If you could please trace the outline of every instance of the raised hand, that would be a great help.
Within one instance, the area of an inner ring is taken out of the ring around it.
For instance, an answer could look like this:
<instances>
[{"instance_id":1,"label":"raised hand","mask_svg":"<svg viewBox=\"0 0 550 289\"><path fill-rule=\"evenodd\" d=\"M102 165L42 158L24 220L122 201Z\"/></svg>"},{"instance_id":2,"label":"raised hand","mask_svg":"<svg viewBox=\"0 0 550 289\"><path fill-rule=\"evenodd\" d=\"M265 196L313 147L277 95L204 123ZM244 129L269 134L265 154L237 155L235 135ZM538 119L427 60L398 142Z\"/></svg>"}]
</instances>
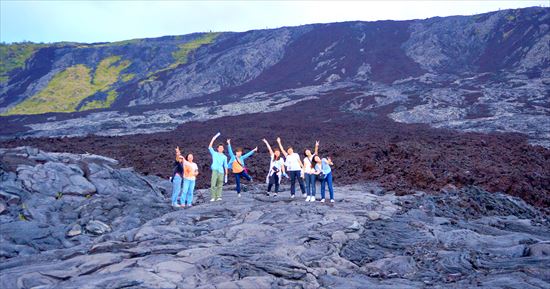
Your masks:
<instances>
[{"instance_id":1,"label":"raised hand","mask_svg":"<svg viewBox=\"0 0 550 289\"><path fill-rule=\"evenodd\" d=\"M255 151L257 152L258 151L258 147L255 147L254 150Z\"/></svg>"},{"instance_id":2,"label":"raised hand","mask_svg":"<svg viewBox=\"0 0 550 289\"><path fill-rule=\"evenodd\" d=\"M281 141L280 136L279 138L278 136L276 140L279 144Z\"/></svg>"},{"instance_id":3,"label":"raised hand","mask_svg":"<svg viewBox=\"0 0 550 289\"><path fill-rule=\"evenodd\" d=\"M231 139L227 139L227 144L229 144L230 146Z\"/></svg>"},{"instance_id":4,"label":"raised hand","mask_svg":"<svg viewBox=\"0 0 550 289\"><path fill-rule=\"evenodd\" d=\"M319 141L316 141L315 144L315 146L319 146Z\"/></svg>"}]
</instances>

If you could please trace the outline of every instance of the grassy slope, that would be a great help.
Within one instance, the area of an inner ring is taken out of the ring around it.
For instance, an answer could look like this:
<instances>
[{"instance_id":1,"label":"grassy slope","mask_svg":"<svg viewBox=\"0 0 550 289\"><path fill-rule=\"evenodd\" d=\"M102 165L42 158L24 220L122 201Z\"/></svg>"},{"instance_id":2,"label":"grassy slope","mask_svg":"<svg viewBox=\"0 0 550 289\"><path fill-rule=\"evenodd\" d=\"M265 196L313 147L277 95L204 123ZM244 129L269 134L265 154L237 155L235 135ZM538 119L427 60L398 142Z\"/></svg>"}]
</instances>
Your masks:
<instances>
[{"instance_id":1,"label":"grassy slope","mask_svg":"<svg viewBox=\"0 0 550 289\"><path fill-rule=\"evenodd\" d=\"M91 76L91 69L81 64L70 67L59 73L52 79L46 88L38 93L9 110L5 115L26 114L38 114L50 112L72 112L76 111L76 107L86 98L100 91L108 91L113 83L118 81L121 71L128 67L131 63L127 60L121 61L121 56L113 56L105 58L101 61L95 71L93 78ZM93 101L83 106L80 110L109 107L116 97L116 93L112 90L105 101Z\"/></svg>"},{"instance_id":2,"label":"grassy slope","mask_svg":"<svg viewBox=\"0 0 550 289\"><path fill-rule=\"evenodd\" d=\"M210 44L222 33L207 33L202 36L196 39L179 45L179 49L173 52L172 55L175 61L167 67L161 69L153 72L149 74L149 77L141 81L140 80L140 84L156 80L158 78L157 73L168 70L173 69L182 64L186 64L189 59L189 55L194 51L204 45Z\"/></svg>"},{"instance_id":3,"label":"grassy slope","mask_svg":"<svg viewBox=\"0 0 550 289\"><path fill-rule=\"evenodd\" d=\"M30 58L34 53L37 49L47 46L44 44L29 43L25 42L24 43L4 44L0 44L0 83L7 82L8 80L8 72L15 69L24 67L26 60Z\"/></svg>"}]
</instances>

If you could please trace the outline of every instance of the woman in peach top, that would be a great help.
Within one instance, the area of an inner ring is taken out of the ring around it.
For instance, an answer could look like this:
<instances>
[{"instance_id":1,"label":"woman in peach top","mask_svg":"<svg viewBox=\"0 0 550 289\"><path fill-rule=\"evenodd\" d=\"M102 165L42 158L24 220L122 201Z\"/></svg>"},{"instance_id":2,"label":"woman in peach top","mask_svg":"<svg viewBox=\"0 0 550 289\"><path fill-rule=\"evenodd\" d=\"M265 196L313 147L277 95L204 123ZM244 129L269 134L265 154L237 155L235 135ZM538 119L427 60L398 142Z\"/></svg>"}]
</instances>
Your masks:
<instances>
[{"instance_id":1,"label":"woman in peach top","mask_svg":"<svg viewBox=\"0 0 550 289\"><path fill-rule=\"evenodd\" d=\"M196 177L199 173L197 164L193 162L193 155L188 153L187 158L184 164L185 164L184 169L184 177L183 192L181 196L180 202L182 207L186 206L191 207L193 200L193 194L195 186Z\"/></svg>"},{"instance_id":2,"label":"woman in peach top","mask_svg":"<svg viewBox=\"0 0 550 289\"><path fill-rule=\"evenodd\" d=\"M195 188L196 177L199 173L197 164L193 162L193 154L188 154L186 158L183 158L184 169L183 188L180 200L181 207L187 207L185 206L192 207L194 187Z\"/></svg>"}]
</instances>

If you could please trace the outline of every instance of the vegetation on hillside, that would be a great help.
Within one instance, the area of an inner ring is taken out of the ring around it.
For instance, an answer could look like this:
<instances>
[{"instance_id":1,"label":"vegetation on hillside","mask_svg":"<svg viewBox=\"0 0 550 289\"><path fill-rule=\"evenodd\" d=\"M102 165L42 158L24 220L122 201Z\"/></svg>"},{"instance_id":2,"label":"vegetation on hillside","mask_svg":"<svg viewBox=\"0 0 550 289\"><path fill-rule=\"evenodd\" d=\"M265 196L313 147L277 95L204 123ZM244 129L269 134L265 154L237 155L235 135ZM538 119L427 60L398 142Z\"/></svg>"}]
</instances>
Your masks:
<instances>
[{"instance_id":1,"label":"vegetation on hillside","mask_svg":"<svg viewBox=\"0 0 550 289\"><path fill-rule=\"evenodd\" d=\"M5 115L26 114L38 114L50 112L74 112L82 101L100 91L109 91L112 84L119 80L120 72L130 65L130 61L126 60L121 60L121 56L112 56L104 59L100 62L92 76L91 69L82 64L72 66L59 73L49 82L47 87L38 93L22 102L5 113ZM95 100L85 104L80 110L109 107L113 103L117 96L115 91L111 90L104 101L99 100Z\"/></svg>"},{"instance_id":2,"label":"vegetation on hillside","mask_svg":"<svg viewBox=\"0 0 550 289\"><path fill-rule=\"evenodd\" d=\"M27 59L29 59L34 53L34 52L40 48L47 46L46 44L41 44L29 42L23 42L19 43L15 43L11 44L0 43L0 83L8 82L8 73L13 70L19 68L23 68Z\"/></svg>"},{"instance_id":3,"label":"vegetation on hillside","mask_svg":"<svg viewBox=\"0 0 550 289\"><path fill-rule=\"evenodd\" d=\"M174 56L175 62L169 67L174 67L178 65L187 63L189 54L193 51L204 45L212 43L221 33L206 33L206 34L196 39L179 45L179 50L172 53L173 58Z\"/></svg>"}]
</instances>

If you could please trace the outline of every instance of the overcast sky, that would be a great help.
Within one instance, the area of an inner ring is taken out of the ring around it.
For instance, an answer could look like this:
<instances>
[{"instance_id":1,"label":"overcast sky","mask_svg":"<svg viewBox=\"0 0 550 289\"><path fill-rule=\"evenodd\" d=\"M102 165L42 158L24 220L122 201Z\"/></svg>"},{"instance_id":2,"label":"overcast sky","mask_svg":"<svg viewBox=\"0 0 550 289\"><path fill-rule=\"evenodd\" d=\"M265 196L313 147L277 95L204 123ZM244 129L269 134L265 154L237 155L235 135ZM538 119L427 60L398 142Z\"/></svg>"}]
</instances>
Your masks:
<instances>
[{"instance_id":1,"label":"overcast sky","mask_svg":"<svg viewBox=\"0 0 550 289\"><path fill-rule=\"evenodd\" d=\"M401 1L222 1L94 1L70 0L58 1L0 0L0 41L5 42L31 41L36 42L54 42L61 41L94 42L114 41L139 38L186 34L195 32L216 31L240 31L306 24L361 20L365 21L386 20L422 19L435 16L470 15L502 9L536 6L549 7L550 0L536 1Z\"/></svg>"}]
</instances>

